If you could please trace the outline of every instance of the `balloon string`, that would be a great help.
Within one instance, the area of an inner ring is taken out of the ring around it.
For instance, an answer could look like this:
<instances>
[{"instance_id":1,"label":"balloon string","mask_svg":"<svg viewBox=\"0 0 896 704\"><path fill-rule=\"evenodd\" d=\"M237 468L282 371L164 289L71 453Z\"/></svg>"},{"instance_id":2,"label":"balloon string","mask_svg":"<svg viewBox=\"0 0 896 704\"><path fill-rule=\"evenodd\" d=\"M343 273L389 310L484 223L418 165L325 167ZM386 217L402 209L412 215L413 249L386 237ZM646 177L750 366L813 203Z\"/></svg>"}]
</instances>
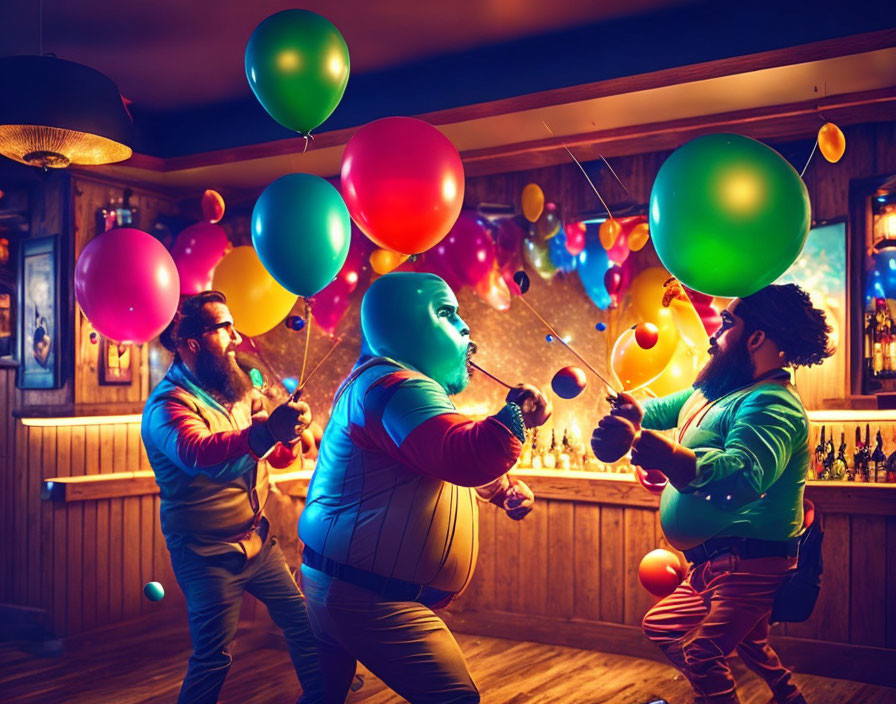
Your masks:
<instances>
[{"instance_id":1,"label":"balloon string","mask_svg":"<svg viewBox=\"0 0 896 704\"><path fill-rule=\"evenodd\" d=\"M583 364L608 387L611 392L618 394L613 385L590 364L571 346L564 339L521 295L516 299L521 301L552 334L558 340Z\"/></svg>"},{"instance_id":2,"label":"balloon string","mask_svg":"<svg viewBox=\"0 0 896 704\"><path fill-rule=\"evenodd\" d=\"M618 176L606 158L601 154L599 156L616 180L626 193L627 195L631 196L631 194L628 190L625 185L622 181Z\"/></svg>"},{"instance_id":3,"label":"balloon string","mask_svg":"<svg viewBox=\"0 0 896 704\"><path fill-rule=\"evenodd\" d=\"M320 368L331 354L335 351L336 347L341 343L342 338L336 337L327 353L324 356L309 373L302 383L298 386L291 396L294 401L301 397L301 393L310 380Z\"/></svg>"},{"instance_id":4,"label":"balloon string","mask_svg":"<svg viewBox=\"0 0 896 704\"><path fill-rule=\"evenodd\" d=\"M304 386L304 378L307 362L310 344L310 337L312 321L311 312L311 306L307 299L305 299L305 307L306 333L305 344L302 367L300 377L299 389Z\"/></svg>"},{"instance_id":5,"label":"balloon string","mask_svg":"<svg viewBox=\"0 0 896 704\"><path fill-rule=\"evenodd\" d=\"M508 389L514 388L509 384L503 381L494 375L490 373L471 360L470 365L480 372L500 385Z\"/></svg>"},{"instance_id":6,"label":"balloon string","mask_svg":"<svg viewBox=\"0 0 896 704\"><path fill-rule=\"evenodd\" d=\"M610 219L613 219L612 213L596 187L580 162L566 145L566 144L562 142L560 143L579 168L606 211ZM543 124L550 134L554 136L553 132L547 124L543 120Z\"/></svg>"},{"instance_id":7,"label":"balloon string","mask_svg":"<svg viewBox=\"0 0 896 704\"><path fill-rule=\"evenodd\" d=\"M803 169L800 174L800 178L804 178L803 177L811 161L818 146L818 140L816 139L815 143L807 161Z\"/></svg>"}]
</instances>

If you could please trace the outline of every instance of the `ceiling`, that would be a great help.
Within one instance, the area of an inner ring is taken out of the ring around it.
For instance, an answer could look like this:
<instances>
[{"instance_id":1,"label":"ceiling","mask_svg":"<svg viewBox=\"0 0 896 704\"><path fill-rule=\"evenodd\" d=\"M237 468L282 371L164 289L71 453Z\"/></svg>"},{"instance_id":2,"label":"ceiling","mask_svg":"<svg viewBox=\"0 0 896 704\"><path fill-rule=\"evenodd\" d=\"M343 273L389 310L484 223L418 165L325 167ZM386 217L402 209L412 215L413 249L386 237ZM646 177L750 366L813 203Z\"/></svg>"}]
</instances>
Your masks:
<instances>
[{"instance_id":1,"label":"ceiling","mask_svg":"<svg viewBox=\"0 0 896 704\"><path fill-rule=\"evenodd\" d=\"M292 0L77 0L41 0L23 0L3 0L7 10L15 19L2 28L4 54L37 54L40 50L40 23L43 16L43 51L96 68L117 82L122 93L139 109L172 110L234 100L250 94L243 66L244 48L253 29L268 15L297 6L324 15L339 28L349 46L352 74L363 74L442 55L651 11L686 4L687 0L427 0Z\"/></svg>"}]
</instances>

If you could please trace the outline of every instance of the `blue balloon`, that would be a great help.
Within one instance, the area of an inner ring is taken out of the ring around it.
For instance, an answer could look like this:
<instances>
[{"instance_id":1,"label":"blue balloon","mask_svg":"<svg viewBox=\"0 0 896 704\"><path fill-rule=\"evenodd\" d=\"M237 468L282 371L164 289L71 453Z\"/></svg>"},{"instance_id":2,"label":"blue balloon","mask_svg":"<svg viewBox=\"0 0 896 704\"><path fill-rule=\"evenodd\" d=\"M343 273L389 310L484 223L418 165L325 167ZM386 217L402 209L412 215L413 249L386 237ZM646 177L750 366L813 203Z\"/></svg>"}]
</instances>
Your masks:
<instances>
[{"instance_id":1,"label":"blue balloon","mask_svg":"<svg viewBox=\"0 0 896 704\"><path fill-rule=\"evenodd\" d=\"M586 238L586 245L582 252L577 256L578 261L576 270L588 296L599 309L606 309L612 302L604 284L604 275L611 265L606 251L601 244L596 232L588 232ZM589 226L589 230L594 229Z\"/></svg>"},{"instance_id":2,"label":"blue balloon","mask_svg":"<svg viewBox=\"0 0 896 704\"><path fill-rule=\"evenodd\" d=\"M271 183L256 201L251 218L252 241L261 262L274 279L290 292L305 297L313 296L329 284L344 264L349 250L351 228L348 210L339 192L323 178L304 173L296 173L283 176Z\"/></svg>"},{"instance_id":3,"label":"blue balloon","mask_svg":"<svg viewBox=\"0 0 896 704\"><path fill-rule=\"evenodd\" d=\"M564 273L570 273L576 270L577 267L578 257L569 253L566 247L566 236L562 226L556 235L548 240L548 249L549 257L553 265L560 271Z\"/></svg>"}]
</instances>

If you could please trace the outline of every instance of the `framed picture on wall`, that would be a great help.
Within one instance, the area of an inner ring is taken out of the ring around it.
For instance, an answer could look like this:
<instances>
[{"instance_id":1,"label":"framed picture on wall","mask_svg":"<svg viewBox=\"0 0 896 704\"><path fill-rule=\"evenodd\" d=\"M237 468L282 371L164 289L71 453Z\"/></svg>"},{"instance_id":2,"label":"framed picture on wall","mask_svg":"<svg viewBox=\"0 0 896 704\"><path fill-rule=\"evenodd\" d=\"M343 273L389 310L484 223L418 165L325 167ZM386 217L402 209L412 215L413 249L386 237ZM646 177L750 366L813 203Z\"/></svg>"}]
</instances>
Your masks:
<instances>
[{"instance_id":1,"label":"framed picture on wall","mask_svg":"<svg viewBox=\"0 0 896 704\"><path fill-rule=\"evenodd\" d=\"M130 385L132 381L132 363L134 352L134 346L128 343L117 343L102 337L99 352L99 384L104 385Z\"/></svg>"},{"instance_id":2,"label":"framed picture on wall","mask_svg":"<svg viewBox=\"0 0 896 704\"><path fill-rule=\"evenodd\" d=\"M23 240L20 247L19 263L18 328L18 358L20 363L17 387L25 389L54 389L62 386L61 371L62 340L61 327L63 313L60 301L59 270L59 235Z\"/></svg>"}]
</instances>

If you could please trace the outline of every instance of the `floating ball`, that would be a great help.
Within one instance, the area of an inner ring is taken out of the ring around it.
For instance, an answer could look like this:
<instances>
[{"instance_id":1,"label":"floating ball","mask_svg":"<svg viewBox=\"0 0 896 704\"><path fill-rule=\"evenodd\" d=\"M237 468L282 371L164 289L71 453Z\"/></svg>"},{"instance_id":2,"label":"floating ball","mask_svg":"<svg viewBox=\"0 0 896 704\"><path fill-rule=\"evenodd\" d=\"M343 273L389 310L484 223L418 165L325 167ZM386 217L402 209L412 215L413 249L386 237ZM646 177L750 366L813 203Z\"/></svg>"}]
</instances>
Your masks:
<instances>
[{"instance_id":1,"label":"floating ball","mask_svg":"<svg viewBox=\"0 0 896 704\"><path fill-rule=\"evenodd\" d=\"M600 332L604 332L607 328L606 324L602 322L600 322L595 325L595 329Z\"/></svg>"},{"instance_id":2,"label":"floating ball","mask_svg":"<svg viewBox=\"0 0 896 704\"><path fill-rule=\"evenodd\" d=\"M552 388L555 394L564 399L572 399L578 396L586 387L587 381L584 371L581 368L573 366L567 366L557 371L553 377L551 383Z\"/></svg>"},{"instance_id":3,"label":"floating ball","mask_svg":"<svg viewBox=\"0 0 896 704\"><path fill-rule=\"evenodd\" d=\"M249 376L252 383L255 388L262 388L264 385L264 379L262 373L256 368L252 368L249 372Z\"/></svg>"},{"instance_id":4,"label":"floating ball","mask_svg":"<svg viewBox=\"0 0 896 704\"><path fill-rule=\"evenodd\" d=\"M521 294L525 294L529 289L530 285L530 280L528 275L524 270L520 270L514 273L513 278L514 283L519 287Z\"/></svg>"},{"instance_id":5,"label":"floating ball","mask_svg":"<svg viewBox=\"0 0 896 704\"><path fill-rule=\"evenodd\" d=\"M656 344L658 340L658 329L655 324L648 322L642 322L635 327L635 339L639 347L646 350L653 348Z\"/></svg>"},{"instance_id":6,"label":"floating ball","mask_svg":"<svg viewBox=\"0 0 896 704\"><path fill-rule=\"evenodd\" d=\"M158 582L153 581L146 584L143 589L145 596L151 601L156 602L162 600L165 594L163 586Z\"/></svg>"},{"instance_id":7,"label":"floating ball","mask_svg":"<svg viewBox=\"0 0 896 704\"><path fill-rule=\"evenodd\" d=\"M298 380L292 377L284 378L282 382L284 387L288 393L292 394L298 386Z\"/></svg>"},{"instance_id":8,"label":"floating ball","mask_svg":"<svg viewBox=\"0 0 896 704\"><path fill-rule=\"evenodd\" d=\"M656 549L646 554L639 565L639 580L644 588L654 596L662 598L672 593L679 585L684 578L686 571L678 557L666 549Z\"/></svg>"},{"instance_id":9,"label":"floating ball","mask_svg":"<svg viewBox=\"0 0 896 704\"><path fill-rule=\"evenodd\" d=\"M545 337L545 340L549 343L553 342L553 335L549 334L548 333Z\"/></svg>"},{"instance_id":10,"label":"floating ball","mask_svg":"<svg viewBox=\"0 0 896 704\"><path fill-rule=\"evenodd\" d=\"M97 333L95 332L91 332L89 336L89 337L91 344L96 344L98 343L99 337Z\"/></svg>"},{"instance_id":11,"label":"floating ball","mask_svg":"<svg viewBox=\"0 0 896 704\"><path fill-rule=\"evenodd\" d=\"M289 316L285 322L286 327L294 331L301 331L304 327L306 323L302 317L298 316Z\"/></svg>"}]
</instances>

